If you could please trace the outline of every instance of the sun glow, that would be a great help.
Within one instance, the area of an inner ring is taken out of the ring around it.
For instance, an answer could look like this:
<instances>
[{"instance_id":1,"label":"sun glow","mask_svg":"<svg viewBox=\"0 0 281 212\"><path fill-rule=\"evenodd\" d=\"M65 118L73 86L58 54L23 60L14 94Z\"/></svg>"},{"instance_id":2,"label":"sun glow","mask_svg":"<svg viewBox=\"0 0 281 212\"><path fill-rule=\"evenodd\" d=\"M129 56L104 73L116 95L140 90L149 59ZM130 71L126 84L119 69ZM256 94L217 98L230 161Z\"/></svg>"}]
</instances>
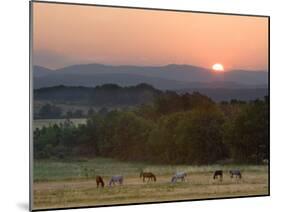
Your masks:
<instances>
[{"instance_id":1,"label":"sun glow","mask_svg":"<svg viewBox=\"0 0 281 212\"><path fill-rule=\"evenodd\" d=\"M224 68L222 64L218 63L217 63L213 65L212 68L213 70L219 72L223 72L224 70Z\"/></svg>"}]
</instances>

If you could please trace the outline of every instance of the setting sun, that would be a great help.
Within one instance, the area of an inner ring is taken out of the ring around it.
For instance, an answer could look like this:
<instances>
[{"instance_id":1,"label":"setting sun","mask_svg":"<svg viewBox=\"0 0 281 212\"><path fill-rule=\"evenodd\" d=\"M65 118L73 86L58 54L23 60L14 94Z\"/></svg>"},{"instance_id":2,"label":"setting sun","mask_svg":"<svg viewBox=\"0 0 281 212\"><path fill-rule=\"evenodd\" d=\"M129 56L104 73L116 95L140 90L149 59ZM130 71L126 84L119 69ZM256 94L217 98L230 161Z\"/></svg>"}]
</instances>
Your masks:
<instances>
[{"instance_id":1,"label":"setting sun","mask_svg":"<svg viewBox=\"0 0 281 212\"><path fill-rule=\"evenodd\" d=\"M224 71L224 68L222 64L217 63L213 65L212 68L214 71L219 71L220 72Z\"/></svg>"}]
</instances>

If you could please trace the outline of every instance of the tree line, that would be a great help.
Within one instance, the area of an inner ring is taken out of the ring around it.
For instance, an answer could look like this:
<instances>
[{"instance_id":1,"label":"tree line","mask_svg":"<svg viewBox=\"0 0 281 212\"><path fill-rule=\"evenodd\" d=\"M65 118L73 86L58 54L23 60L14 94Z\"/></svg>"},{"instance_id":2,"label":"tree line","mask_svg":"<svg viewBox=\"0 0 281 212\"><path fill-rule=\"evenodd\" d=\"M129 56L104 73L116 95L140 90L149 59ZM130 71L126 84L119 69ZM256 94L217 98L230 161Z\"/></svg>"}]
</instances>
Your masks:
<instances>
[{"instance_id":1,"label":"tree line","mask_svg":"<svg viewBox=\"0 0 281 212\"><path fill-rule=\"evenodd\" d=\"M192 164L196 165L217 163L229 161L233 163L253 163L258 164L268 158L269 136L268 124L269 117L268 98L248 102L235 100L217 103L211 99L199 93L187 93L180 95L174 92L168 91L158 96L150 103L141 105L133 109L124 111L113 110L89 115L86 124L74 125L69 119L62 124L58 124L34 130L34 159L61 159L87 157L108 157L128 161L137 161L168 164Z\"/></svg>"},{"instance_id":2,"label":"tree line","mask_svg":"<svg viewBox=\"0 0 281 212\"><path fill-rule=\"evenodd\" d=\"M34 91L34 100L41 101L55 102L61 104L87 105L90 105L94 107L106 107L136 105L143 104L151 101L157 96L163 92L157 89L146 83L142 83L134 86L122 87L118 85L114 84L106 84L94 87L72 86L63 86L63 85L51 87L36 89Z\"/></svg>"},{"instance_id":3,"label":"tree line","mask_svg":"<svg viewBox=\"0 0 281 212\"><path fill-rule=\"evenodd\" d=\"M65 112L64 113L63 107L58 106L54 104L47 103L43 105L42 105L38 111L39 112L35 112L34 110L34 119L59 119L66 118L64 119L79 118L86 118L93 115L93 114L98 113L102 114L107 112L109 110L105 107L103 107L99 109L94 110L94 109L90 107L87 111L83 111L82 109L76 109L68 110Z\"/></svg>"}]
</instances>

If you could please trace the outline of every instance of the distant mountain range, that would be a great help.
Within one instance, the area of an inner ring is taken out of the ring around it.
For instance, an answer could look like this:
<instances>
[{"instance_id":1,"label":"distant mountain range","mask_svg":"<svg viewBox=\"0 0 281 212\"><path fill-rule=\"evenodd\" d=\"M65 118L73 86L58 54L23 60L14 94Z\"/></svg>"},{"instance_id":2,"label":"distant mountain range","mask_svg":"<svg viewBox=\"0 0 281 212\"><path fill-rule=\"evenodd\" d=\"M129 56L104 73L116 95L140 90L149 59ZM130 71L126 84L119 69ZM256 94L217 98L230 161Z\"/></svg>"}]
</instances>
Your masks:
<instances>
[{"instance_id":1,"label":"distant mountain range","mask_svg":"<svg viewBox=\"0 0 281 212\"><path fill-rule=\"evenodd\" d=\"M147 83L158 89L165 90L182 90L186 89L191 90L212 88L213 89L223 88L232 89L266 89L268 85L268 71L256 71L234 70L221 73L215 73L211 70L199 67L187 65L178 65L174 64L163 66L116 66L97 64L80 64L59 69L53 70L38 66L33 66L33 74L34 78L33 85L35 89L40 88L62 85L69 86L85 86L92 87L105 84L113 83L122 86L130 86L142 83Z\"/></svg>"}]
</instances>

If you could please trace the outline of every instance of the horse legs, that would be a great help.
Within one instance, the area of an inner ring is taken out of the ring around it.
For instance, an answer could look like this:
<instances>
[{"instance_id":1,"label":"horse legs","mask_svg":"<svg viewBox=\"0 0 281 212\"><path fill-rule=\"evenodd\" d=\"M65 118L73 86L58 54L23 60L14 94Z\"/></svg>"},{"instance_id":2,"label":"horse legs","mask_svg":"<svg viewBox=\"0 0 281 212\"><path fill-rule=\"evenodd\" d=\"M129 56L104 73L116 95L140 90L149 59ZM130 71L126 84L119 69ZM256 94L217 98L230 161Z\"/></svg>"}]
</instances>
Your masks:
<instances>
[{"instance_id":1,"label":"horse legs","mask_svg":"<svg viewBox=\"0 0 281 212\"><path fill-rule=\"evenodd\" d=\"M143 182L145 182L145 177L143 175Z\"/></svg>"}]
</instances>

